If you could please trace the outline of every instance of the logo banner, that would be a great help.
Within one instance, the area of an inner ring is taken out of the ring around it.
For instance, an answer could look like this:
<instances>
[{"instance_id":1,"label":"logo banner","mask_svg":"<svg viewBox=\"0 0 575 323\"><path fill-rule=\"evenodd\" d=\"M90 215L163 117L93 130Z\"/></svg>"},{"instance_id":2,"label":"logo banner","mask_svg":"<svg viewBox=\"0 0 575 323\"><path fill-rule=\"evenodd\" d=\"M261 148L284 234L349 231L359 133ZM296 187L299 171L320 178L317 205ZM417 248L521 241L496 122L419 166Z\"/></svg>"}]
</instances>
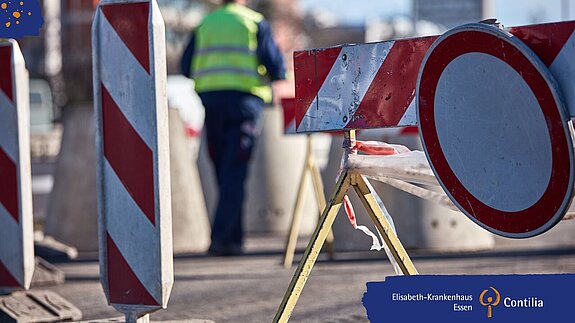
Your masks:
<instances>
[{"instance_id":1,"label":"logo banner","mask_svg":"<svg viewBox=\"0 0 575 323\"><path fill-rule=\"evenodd\" d=\"M384 282L369 282L362 302L372 323L400 321L405 323L429 321L434 322L464 322L468 323L477 322L557 322L571 315L572 301L572 288L575 284L575 274L558 274L556 275L479 275L456 276L428 275L387 277Z\"/></svg>"},{"instance_id":2,"label":"logo banner","mask_svg":"<svg viewBox=\"0 0 575 323\"><path fill-rule=\"evenodd\" d=\"M0 38L20 38L24 36L39 36L39 30L42 26L44 21L42 15L42 11L40 6L38 0L0 0Z\"/></svg>"}]
</instances>

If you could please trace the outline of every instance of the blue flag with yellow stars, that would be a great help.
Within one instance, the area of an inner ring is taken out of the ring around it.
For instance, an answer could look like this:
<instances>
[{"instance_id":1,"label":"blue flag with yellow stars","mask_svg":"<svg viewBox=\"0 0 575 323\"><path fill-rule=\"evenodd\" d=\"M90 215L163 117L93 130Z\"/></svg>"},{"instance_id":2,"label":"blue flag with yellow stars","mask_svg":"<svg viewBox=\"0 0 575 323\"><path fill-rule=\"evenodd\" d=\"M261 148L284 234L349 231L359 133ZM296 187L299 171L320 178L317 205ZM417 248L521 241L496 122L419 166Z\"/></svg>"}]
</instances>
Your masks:
<instances>
[{"instance_id":1,"label":"blue flag with yellow stars","mask_svg":"<svg viewBox=\"0 0 575 323\"><path fill-rule=\"evenodd\" d=\"M39 30L43 24L42 12L38 0L0 0L0 38L20 38L24 36L39 36Z\"/></svg>"}]
</instances>

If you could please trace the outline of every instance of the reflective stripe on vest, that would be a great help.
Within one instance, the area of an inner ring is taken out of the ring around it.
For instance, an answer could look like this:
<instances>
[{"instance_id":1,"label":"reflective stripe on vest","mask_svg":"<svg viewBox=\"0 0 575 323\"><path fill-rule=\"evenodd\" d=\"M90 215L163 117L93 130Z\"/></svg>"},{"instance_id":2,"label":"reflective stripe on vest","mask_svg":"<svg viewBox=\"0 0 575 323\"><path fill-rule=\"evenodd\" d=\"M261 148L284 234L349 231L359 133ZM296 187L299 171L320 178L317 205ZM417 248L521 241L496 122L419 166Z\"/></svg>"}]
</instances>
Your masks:
<instances>
[{"instance_id":1,"label":"reflective stripe on vest","mask_svg":"<svg viewBox=\"0 0 575 323\"><path fill-rule=\"evenodd\" d=\"M203 55L211 53L240 53L252 55L256 55L255 51L248 48L242 47L236 46L238 47L230 46L211 46L213 47L203 48L196 50L195 55Z\"/></svg>"},{"instance_id":2,"label":"reflective stripe on vest","mask_svg":"<svg viewBox=\"0 0 575 323\"><path fill-rule=\"evenodd\" d=\"M195 71L194 73L194 77L199 77L212 74L239 74L247 76L251 76L260 77L257 71L250 69L230 67L215 67L211 68L207 68Z\"/></svg>"},{"instance_id":3,"label":"reflective stripe on vest","mask_svg":"<svg viewBox=\"0 0 575 323\"><path fill-rule=\"evenodd\" d=\"M238 4L230 3L213 12L204 19L196 30L196 47L191 69L198 93L210 91L225 90L236 90L251 93L262 98L266 102L271 102L271 89L262 79L266 75L265 70L260 64L256 54L258 25L263 18L260 14Z\"/></svg>"}]
</instances>

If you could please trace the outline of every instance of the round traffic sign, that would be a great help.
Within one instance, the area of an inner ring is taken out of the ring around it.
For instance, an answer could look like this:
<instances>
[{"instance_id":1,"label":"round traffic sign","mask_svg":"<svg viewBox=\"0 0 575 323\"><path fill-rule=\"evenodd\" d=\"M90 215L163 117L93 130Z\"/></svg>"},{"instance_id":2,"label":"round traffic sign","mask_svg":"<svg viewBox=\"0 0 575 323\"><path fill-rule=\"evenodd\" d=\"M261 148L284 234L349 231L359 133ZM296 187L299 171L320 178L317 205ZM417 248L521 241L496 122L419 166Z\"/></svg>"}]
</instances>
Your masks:
<instances>
[{"instance_id":1,"label":"round traffic sign","mask_svg":"<svg viewBox=\"0 0 575 323\"><path fill-rule=\"evenodd\" d=\"M431 166L439 182L452 201L472 220L493 233L514 238L530 237L544 232L561 220L568 208L572 197L574 176L572 143L567 114L557 86L549 71L536 55L520 41L505 31L486 24L469 24L451 30L437 39L428 51L420 69L417 86L417 113L421 139Z\"/></svg>"}]
</instances>

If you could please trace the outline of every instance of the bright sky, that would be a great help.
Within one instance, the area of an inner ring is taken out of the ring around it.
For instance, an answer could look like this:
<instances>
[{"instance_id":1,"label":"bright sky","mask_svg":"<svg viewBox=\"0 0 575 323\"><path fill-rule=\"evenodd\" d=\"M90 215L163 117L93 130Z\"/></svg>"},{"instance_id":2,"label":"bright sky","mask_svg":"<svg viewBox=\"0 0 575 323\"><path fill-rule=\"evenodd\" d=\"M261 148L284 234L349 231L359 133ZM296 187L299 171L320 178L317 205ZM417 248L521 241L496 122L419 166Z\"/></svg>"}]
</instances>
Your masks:
<instances>
[{"instance_id":1,"label":"bright sky","mask_svg":"<svg viewBox=\"0 0 575 323\"><path fill-rule=\"evenodd\" d=\"M363 23L364 20L373 17L385 17L393 15L411 15L411 0L299 0L304 9L320 8L324 11L332 12L340 21L348 23ZM575 18L575 0L491 0L493 9L492 16L497 18L506 26L511 26L543 22L547 22L563 20L563 16L561 10L563 1L569 4L569 11L566 16L568 20Z\"/></svg>"}]
</instances>

